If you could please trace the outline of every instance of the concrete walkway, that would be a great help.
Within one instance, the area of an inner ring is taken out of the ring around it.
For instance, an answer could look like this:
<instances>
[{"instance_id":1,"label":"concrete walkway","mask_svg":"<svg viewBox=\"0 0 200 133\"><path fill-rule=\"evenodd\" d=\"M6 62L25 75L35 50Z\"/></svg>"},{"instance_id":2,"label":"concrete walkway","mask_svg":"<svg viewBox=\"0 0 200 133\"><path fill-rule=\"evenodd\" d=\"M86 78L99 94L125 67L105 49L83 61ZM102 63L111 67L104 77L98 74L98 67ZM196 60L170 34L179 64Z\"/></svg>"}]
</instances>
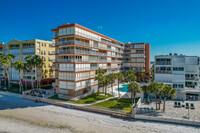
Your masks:
<instances>
[{"instance_id":1,"label":"concrete walkway","mask_svg":"<svg viewBox=\"0 0 200 133\"><path fill-rule=\"evenodd\" d=\"M0 91L0 94L7 95L7 96L11 96L15 97L22 98L22 94L12 93L13 92Z\"/></svg>"}]
</instances>

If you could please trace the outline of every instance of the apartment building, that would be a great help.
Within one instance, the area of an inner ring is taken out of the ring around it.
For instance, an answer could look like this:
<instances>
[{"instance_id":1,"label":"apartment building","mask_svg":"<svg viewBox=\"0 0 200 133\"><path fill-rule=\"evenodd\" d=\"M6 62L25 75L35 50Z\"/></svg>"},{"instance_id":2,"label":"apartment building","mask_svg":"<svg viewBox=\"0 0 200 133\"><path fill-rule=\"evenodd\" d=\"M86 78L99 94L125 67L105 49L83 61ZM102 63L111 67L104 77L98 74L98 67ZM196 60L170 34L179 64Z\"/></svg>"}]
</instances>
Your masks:
<instances>
[{"instance_id":1,"label":"apartment building","mask_svg":"<svg viewBox=\"0 0 200 133\"><path fill-rule=\"evenodd\" d=\"M177 90L177 95L176 93L177 99L182 99L182 96L184 99L191 100L200 100L200 58L197 56L189 56L174 54L175 55L170 54L168 55L163 55L155 56L155 81L158 82L163 82L163 83L171 85L173 88Z\"/></svg>"},{"instance_id":2,"label":"apartment building","mask_svg":"<svg viewBox=\"0 0 200 133\"><path fill-rule=\"evenodd\" d=\"M117 73L123 71L123 60L124 48L125 44L116 40L101 34L82 26L75 23L71 24L67 23L57 27L56 29L52 29L53 32L55 32L55 36L53 38L55 41L55 45L56 57L55 66L54 70L56 71L55 76L57 81L52 85L56 88L57 94L58 92L60 98L65 98L78 96L92 90L96 91L98 86L97 85L97 81L94 80L95 76L95 72L98 68L102 68L105 72L105 75L112 73ZM146 52L146 48L147 44L134 44L138 50L145 50L142 52L147 53L151 51ZM145 66L151 65L144 61L142 62L146 64L140 67L144 69L133 69L140 71L146 71ZM138 66L133 68L139 68ZM138 56L137 61L139 61Z\"/></svg>"},{"instance_id":3,"label":"apartment building","mask_svg":"<svg viewBox=\"0 0 200 133\"><path fill-rule=\"evenodd\" d=\"M124 47L124 44L118 41L98 33L82 26L74 23L75 24L63 24L62 26L58 26L57 28L52 30L55 34L54 40L55 38L56 62L55 66L56 74L56 89L58 94L59 92L60 97L69 96L77 96L82 94L90 90L97 90L97 81L94 80L95 76L95 71L100 67L105 71L105 75L111 73L115 73L119 72L122 65L122 59Z\"/></svg>"},{"instance_id":4,"label":"apartment building","mask_svg":"<svg viewBox=\"0 0 200 133\"><path fill-rule=\"evenodd\" d=\"M142 74L141 76L142 73L148 75L146 76L150 75L150 44L146 43L129 43L131 42L127 43L126 42L123 57L123 70L125 71L129 70L133 70L138 74L138 78L141 78Z\"/></svg>"},{"instance_id":5,"label":"apartment building","mask_svg":"<svg viewBox=\"0 0 200 133\"><path fill-rule=\"evenodd\" d=\"M23 77L23 81L26 81L27 83L31 83L31 78L32 76L35 82L40 79L41 80L44 82L48 82L48 81L53 79L55 74L55 73L52 69L53 65L53 61L55 58L55 49L53 46L53 42L49 41L40 40L38 39L21 41L14 39L13 39L4 46L5 51L5 55L9 54L9 53L14 55L16 57L11 61L14 62L18 60L19 60L24 62L27 55L39 55L44 60L44 64L42 68L42 73L41 77L39 77L36 70L35 69L31 72L22 72L20 73ZM9 65L10 78L11 82L18 82L20 77L19 75L19 72L10 66Z\"/></svg>"}]
</instances>

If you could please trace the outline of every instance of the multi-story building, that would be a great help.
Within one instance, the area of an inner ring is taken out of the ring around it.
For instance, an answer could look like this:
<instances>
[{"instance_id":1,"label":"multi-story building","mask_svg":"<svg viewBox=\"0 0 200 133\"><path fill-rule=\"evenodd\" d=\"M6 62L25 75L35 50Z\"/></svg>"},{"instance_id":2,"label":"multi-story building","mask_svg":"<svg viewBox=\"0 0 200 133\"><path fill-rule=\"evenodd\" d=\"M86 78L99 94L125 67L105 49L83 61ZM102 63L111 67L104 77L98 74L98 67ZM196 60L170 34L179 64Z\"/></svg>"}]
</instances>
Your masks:
<instances>
[{"instance_id":1,"label":"multi-story building","mask_svg":"<svg viewBox=\"0 0 200 133\"><path fill-rule=\"evenodd\" d=\"M94 80L95 76L95 72L98 68L102 68L105 72L105 75L112 73L117 73L123 70L123 61L122 63L123 58L124 48L125 44L106 36L84 27L75 23L71 24L67 23L57 27L58 28L51 30L56 33L53 38L55 41L56 61L54 70L56 70L55 76L56 80L55 84L52 85L55 86L57 92L61 98L66 98L70 96L74 97L82 94L88 91L94 90L95 92L97 89L97 81ZM147 44L139 44L135 47L138 47L138 50L145 50L144 53L147 51L143 48ZM146 65L141 65L140 67L145 69L145 66L150 65L144 61L142 62ZM137 59L138 63L139 61L138 57Z\"/></svg>"},{"instance_id":2,"label":"multi-story building","mask_svg":"<svg viewBox=\"0 0 200 133\"><path fill-rule=\"evenodd\" d=\"M158 82L162 82L168 84L170 84L173 88L177 90L177 95L176 93L177 99L182 99L182 96L184 99L191 100L189 99L196 100L200 100L200 58L197 56L189 56L181 55L173 54L175 55L170 54L168 55L163 55L155 56L155 81Z\"/></svg>"},{"instance_id":3,"label":"multi-story building","mask_svg":"<svg viewBox=\"0 0 200 133\"><path fill-rule=\"evenodd\" d=\"M122 63L122 58L123 54L124 44L118 41L103 35L84 27L77 24L63 24L62 26L58 26L57 28L52 30L55 34L54 40L55 38L56 58L55 68L56 72L56 88L57 92L61 95L72 96L77 96L82 94L88 90L97 90L97 81L94 80L95 76L95 72L100 66L105 72L105 74L114 73L120 72L120 70Z\"/></svg>"},{"instance_id":4,"label":"multi-story building","mask_svg":"<svg viewBox=\"0 0 200 133\"><path fill-rule=\"evenodd\" d=\"M15 57L12 61L12 63L18 60L23 61L24 63L26 55L39 55L44 60L44 64L42 68L42 73L40 78L38 75L37 70L34 68L32 72L22 72L20 73L23 77L23 81L26 81L27 83L31 83L31 76L33 80L34 79L35 84L39 77L40 79L40 80L44 81L48 81L53 79L54 72L52 69L53 65L53 61L55 58L55 48L51 45L53 45L53 42L49 41L45 41L36 39L32 40L19 41L15 39L13 39L5 45L5 55L9 54L9 53L14 55ZM19 71L15 70L13 67L9 66L10 78L11 82L17 82L19 81Z\"/></svg>"},{"instance_id":5,"label":"multi-story building","mask_svg":"<svg viewBox=\"0 0 200 133\"><path fill-rule=\"evenodd\" d=\"M123 63L124 71L131 70L135 70L133 71L138 72L138 77L142 76L141 73L144 73L148 75L146 76L150 75L150 44L146 43L132 43L128 42L130 43L126 43L125 46L123 58Z\"/></svg>"}]
</instances>

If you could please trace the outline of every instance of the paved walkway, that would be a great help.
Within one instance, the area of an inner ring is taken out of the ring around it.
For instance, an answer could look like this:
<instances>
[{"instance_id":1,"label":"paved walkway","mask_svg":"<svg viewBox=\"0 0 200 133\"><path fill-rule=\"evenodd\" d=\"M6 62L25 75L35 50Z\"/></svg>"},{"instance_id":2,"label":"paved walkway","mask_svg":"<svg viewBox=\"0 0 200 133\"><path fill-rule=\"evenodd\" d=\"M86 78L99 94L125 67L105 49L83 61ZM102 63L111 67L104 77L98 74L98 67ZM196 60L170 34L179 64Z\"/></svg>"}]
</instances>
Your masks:
<instances>
[{"instance_id":1,"label":"paved walkway","mask_svg":"<svg viewBox=\"0 0 200 133\"><path fill-rule=\"evenodd\" d=\"M17 97L22 98L22 94L12 93L13 92L0 91L0 95L1 94L9 96Z\"/></svg>"}]
</instances>

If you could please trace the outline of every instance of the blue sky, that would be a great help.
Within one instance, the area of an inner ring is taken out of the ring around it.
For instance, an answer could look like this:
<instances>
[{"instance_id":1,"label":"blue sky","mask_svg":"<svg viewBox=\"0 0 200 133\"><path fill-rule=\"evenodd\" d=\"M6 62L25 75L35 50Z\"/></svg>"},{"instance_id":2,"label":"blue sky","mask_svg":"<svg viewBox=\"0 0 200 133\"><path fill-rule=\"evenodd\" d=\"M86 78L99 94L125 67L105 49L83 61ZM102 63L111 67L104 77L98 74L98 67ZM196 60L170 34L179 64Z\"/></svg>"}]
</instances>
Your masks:
<instances>
[{"instance_id":1,"label":"blue sky","mask_svg":"<svg viewBox=\"0 0 200 133\"><path fill-rule=\"evenodd\" d=\"M153 60L155 55L173 53L180 53L188 55L200 55L200 0L0 0L0 42L7 42L14 38L20 40L36 39L51 40L53 33L50 31L57 26L66 23L73 23L75 22L86 27L125 43L129 41L134 43L141 42L151 43L151 60Z\"/></svg>"}]
</instances>

